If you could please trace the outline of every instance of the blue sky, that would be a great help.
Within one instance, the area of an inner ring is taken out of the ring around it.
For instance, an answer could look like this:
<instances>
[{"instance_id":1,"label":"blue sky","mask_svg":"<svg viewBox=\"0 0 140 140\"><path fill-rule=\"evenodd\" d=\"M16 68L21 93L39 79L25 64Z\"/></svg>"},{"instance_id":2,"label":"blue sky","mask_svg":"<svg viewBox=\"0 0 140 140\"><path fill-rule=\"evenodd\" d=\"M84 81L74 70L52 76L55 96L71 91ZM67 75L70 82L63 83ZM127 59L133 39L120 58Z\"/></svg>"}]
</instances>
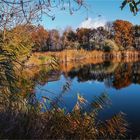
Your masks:
<instances>
[{"instance_id":1,"label":"blue sky","mask_svg":"<svg viewBox=\"0 0 140 140\"><path fill-rule=\"evenodd\" d=\"M133 23L134 24L140 24L140 13L139 13L135 16L129 11L129 7L127 6L122 12L120 8L120 7L122 0L85 0L85 1L88 6L88 16L90 20L90 23L95 23L96 21L96 26L98 23L102 25L102 21L103 23L106 21L113 21L117 19L127 20ZM53 12L55 15L55 19L53 22L50 18L45 16L41 24L47 29L57 28L58 29L63 29L70 26L75 29L81 25L85 24L86 16L87 18L87 13L85 9L83 7L82 9L72 15L66 10L64 11L62 11L58 9L54 9ZM98 17L98 15L101 15L101 17ZM88 22L86 25L88 26Z\"/></svg>"}]
</instances>

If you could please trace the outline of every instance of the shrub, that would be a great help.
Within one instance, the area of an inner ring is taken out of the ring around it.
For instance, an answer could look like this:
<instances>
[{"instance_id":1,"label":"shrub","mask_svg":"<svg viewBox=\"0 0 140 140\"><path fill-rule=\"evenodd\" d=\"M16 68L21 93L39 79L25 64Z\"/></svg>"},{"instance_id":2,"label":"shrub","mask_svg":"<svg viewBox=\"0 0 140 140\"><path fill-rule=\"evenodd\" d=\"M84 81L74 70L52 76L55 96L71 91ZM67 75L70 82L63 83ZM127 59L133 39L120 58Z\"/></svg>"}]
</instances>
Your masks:
<instances>
[{"instance_id":1,"label":"shrub","mask_svg":"<svg viewBox=\"0 0 140 140\"><path fill-rule=\"evenodd\" d=\"M123 49L123 47L119 46L112 40L108 40L110 39L106 40L105 39L104 45L102 49L105 51L109 52L110 51L118 51Z\"/></svg>"}]
</instances>

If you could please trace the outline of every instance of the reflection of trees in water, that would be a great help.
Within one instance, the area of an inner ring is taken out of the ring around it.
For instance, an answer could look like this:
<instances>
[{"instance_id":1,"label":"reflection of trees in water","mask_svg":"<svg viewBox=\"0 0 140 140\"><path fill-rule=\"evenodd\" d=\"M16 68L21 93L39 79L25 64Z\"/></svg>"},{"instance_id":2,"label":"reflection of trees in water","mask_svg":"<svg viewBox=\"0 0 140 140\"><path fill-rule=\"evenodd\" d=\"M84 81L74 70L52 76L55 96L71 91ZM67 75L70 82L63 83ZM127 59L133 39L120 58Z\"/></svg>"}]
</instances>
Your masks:
<instances>
[{"instance_id":1,"label":"reflection of trees in water","mask_svg":"<svg viewBox=\"0 0 140 140\"><path fill-rule=\"evenodd\" d=\"M84 81L91 80L95 80L102 81L106 78L111 76L112 75L112 71L111 73L107 71L111 69L108 69L108 64L110 63L105 63L103 64L98 64L94 65L96 64L84 65L83 67L71 70L68 74L71 78L73 78L77 76L78 77L78 81L82 82Z\"/></svg>"},{"instance_id":2,"label":"reflection of trees in water","mask_svg":"<svg viewBox=\"0 0 140 140\"><path fill-rule=\"evenodd\" d=\"M96 64L84 65L84 66L79 68L73 69L69 72L68 71L68 76L72 78L73 78L77 77L79 82L82 82L90 80L95 80L103 82L104 81L106 86L110 87L112 86L116 88L116 89L120 89L121 88L126 87L133 83L140 83L140 64L139 62L131 63L118 63L107 62L100 64Z\"/></svg>"},{"instance_id":3,"label":"reflection of trees in water","mask_svg":"<svg viewBox=\"0 0 140 140\"><path fill-rule=\"evenodd\" d=\"M140 82L140 62L130 63L119 63L107 62L103 62L105 63L95 64L90 64L81 66L74 68L68 72L63 73L66 78L70 77L72 79L76 77L77 77L78 81L81 82L87 81L90 80L95 80L99 81L104 82L107 87L113 87L117 89L118 89L129 86L130 84L134 83L139 84ZM58 81L63 71L64 70L52 70L48 69L44 66L45 67L42 67L38 73L34 75L34 81L38 81L39 84L43 85L47 82L49 82Z\"/></svg>"},{"instance_id":4,"label":"reflection of trees in water","mask_svg":"<svg viewBox=\"0 0 140 140\"><path fill-rule=\"evenodd\" d=\"M33 79L37 84L43 85L47 83L48 82L58 81L59 80L61 75L61 71L60 70L56 70L51 68L49 68L45 65L44 65L40 67L38 72L34 74Z\"/></svg>"},{"instance_id":5,"label":"reflection of trees in water","mask_svg":"<svg viewBox=\"0 0 140 140\"><path fill-rule=\"evenodd\" d=\"M113 86L117 89L118 89L129 86L133 81L132 82L131 75L133 75L132 71L131 67L132 69L132 64L122 64L121 67L116 70L114 74Z\"/></svg>"},{"instance_id":6,"label":"reflection of trees in water","mask_svg":"<svg viewBox=\"0 0 140 140\"><path fill-rule=\"evenodd\" d=\"M125 137L126 133L127 124L122 113L120 113L105 121L100 121L97 117L98 111L102 109L106 103L108 99L105 95L101 95L100 97L95 99L93 106L93 110L87 113L83 113L81 109L75 110L68 113L61 109L57 107L57 99L56 102L51 102L53 106L52 110L45 110L45 112L42 112L42 107L46 107L45 104L49 99L46 95L44 103L38 101L35 94L32 90L36 83L42 82L41 78L45 78L46 74L53 74L52 71L47 72L44 68L40 72L41 75L37 75L40 77L35 77L31 78L25 73L20 72L20 77L17 82L17 85L15 85L14 89L18 88L19 91L15 92L6 93L0 92L1 97L0 106L0 138L5 139L3 138L14 139L71 139L90 139L88 138L96 139L103 138L107 139L112 138L121 138ZM59 98L61 98L68 89L69 91L71 79L67 79L70 81L64 85L62 93ZM84 99L80 96L79 96L80 98L76 101L82 103ZM59 77L60 73L57 73L54 78ZM24 92L26 95L22 96ZM56 104L56 106L53 105Z\"/></svg>"},{"instance_id":7,"label":"reflection of trees in water","mask_svg":"<svg viewBox=\"0 0 140 140\"><path fill-rule=\"evenodd\" d=\"M140 73L139 71L140 67L140 63L138 62L134 62L136 63L126 63L122 64L120 68L115 71L114 77L113 86L118 89L129 86L129 85L133 83L138 84L140 84Z\"/></svg>"},{"instance_id":8,"label":"reflection of trees in water","mask_svg":"<svg viewBox=\"0 0 140 140\"><path fill-rule=\"evenodd\" d=\"M85 115L84 117L82 113L77 115L79 112L73 112L66 114L62 109L57 109L57 105L64 96L66 92L70 90L73 78L77 77L79 82L83 82L89 80L96 80L104 82L106 86L111 87L118 89L125 87L133 83L140 83L140 62L130 63L118 63L107 62L100 64L91 64L78 67L74 68L69 72L64 74L66 81L62 88L62 93L58 97L53 100L50 100L53 109L56 107L56 110L48 110L46 112L42 112L41 107L46 107L45 102L43 105L37 100L35 92L33 90L35 85L38 84L43 85L47 82L58 81L63 71L61 70L56 70L48 69L48 67L42 66L34 76L26 75L28 74L20 71L20 76L19 81L16 81L16 86L18 85L18 92L16 89L15 93L4 94L4 91L1 95L0 114L0 119L1 127L0 125L1 132L0 137L3 138L8 135L9 138L26 138L24 137L31 138L41 138L40 134L45 138L50 138L50 136L57 136L51 133L54 131L50 131L53 126L58 134L62 134L59 130L63 130L63 136L65 133L70 136L74 134L78 137L81 137L83 133L82 132L88 129L90 134L96 138L102 138L100 137L109 138L116 138L120 133L120 137L121 135L126 133L126 126L125 121L122 114L119 114L107 121L103 122L96 123L97 118L96 113L97 108L103 108L102 103L104 103L104 99L99 97L98 102L94 102L95 111ZM43 98L46 102L49 100L48 94ZM80 97L80 102L84 99ZM73 132L68 134L69 131ZM92 131L94 128L96 131ZM88 128L93 128L89 130ZM35 122L38 120L38 123ZM98 134L96 135L97 130ZM27 131L30 129L31 131ZM17 88L13 87L15 89ZM82 130L81 129L82 125Z\"/></svg>"}]
</instances>

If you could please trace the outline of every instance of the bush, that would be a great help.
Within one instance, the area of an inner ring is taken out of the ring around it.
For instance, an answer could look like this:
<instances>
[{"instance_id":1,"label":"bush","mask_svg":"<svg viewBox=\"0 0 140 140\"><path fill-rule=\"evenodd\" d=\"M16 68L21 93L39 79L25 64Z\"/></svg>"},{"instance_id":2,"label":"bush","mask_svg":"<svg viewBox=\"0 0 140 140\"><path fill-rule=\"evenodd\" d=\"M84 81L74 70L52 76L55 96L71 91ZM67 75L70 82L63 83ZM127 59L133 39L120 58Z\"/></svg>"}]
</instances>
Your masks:
<instances>
[{"instance_id":1,"label":"bush","mask_svg":"<svg viewBox=\"0 0 140 140\"><path fill-rule=\"evenodd\" d=\"M108 40L110 39L106 40L105 40L103 48L102 47L103 50L108 52L113 51L119 51L123 49L123 47L119 46L112 40Z\"/></svg>"}]
</instances>

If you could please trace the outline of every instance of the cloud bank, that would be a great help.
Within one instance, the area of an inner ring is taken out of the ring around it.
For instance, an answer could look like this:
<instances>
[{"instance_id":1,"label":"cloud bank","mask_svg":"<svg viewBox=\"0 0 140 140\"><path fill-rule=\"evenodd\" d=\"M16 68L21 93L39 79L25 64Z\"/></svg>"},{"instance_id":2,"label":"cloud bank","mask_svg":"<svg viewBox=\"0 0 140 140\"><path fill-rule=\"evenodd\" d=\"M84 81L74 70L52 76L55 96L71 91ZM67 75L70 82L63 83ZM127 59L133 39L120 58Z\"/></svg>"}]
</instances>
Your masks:
<instances>
[{"instance_id":1,"label":"cloud bank","mask_svg":"<svg viewBox=\"0 0 140 140\"><path fill-rule=\"evenodd\" d=\"M101 27L99 26L103 26L104 27L106 23L106 21L107 20L98 18L92 19L93 18L88 18L88 19L82 22L79 26L79 28L89 28L87 29L92 28L90 29Z\"/></svg>"}]
</instances>

